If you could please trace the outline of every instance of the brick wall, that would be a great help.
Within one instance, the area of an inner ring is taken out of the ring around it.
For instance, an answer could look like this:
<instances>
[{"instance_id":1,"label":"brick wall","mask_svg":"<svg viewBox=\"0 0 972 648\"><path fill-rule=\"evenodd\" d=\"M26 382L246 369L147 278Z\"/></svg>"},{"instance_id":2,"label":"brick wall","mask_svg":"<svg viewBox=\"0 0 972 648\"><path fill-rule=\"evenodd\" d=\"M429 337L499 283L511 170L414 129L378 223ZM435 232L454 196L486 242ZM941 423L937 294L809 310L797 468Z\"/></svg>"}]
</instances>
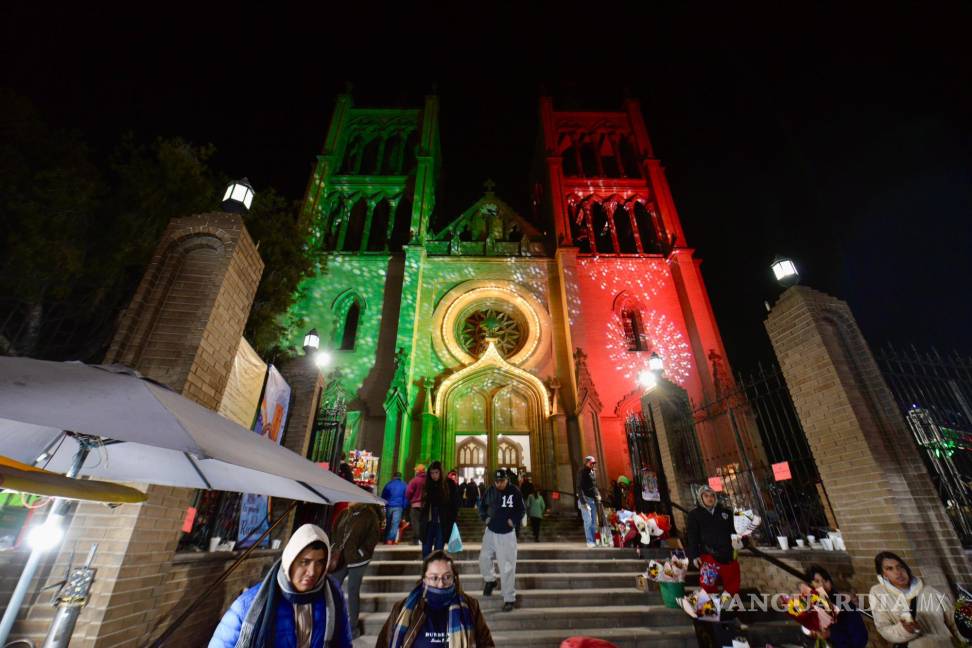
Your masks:
<instances>
[{"instance_id":1,"label":"brick wall","mask_svg":"<svg viewBox=\"0 0 972 648\"><path fill-rule=\"evenodd\" d=\"M173 219L167 227L129 307L123 313L105 361L126 364L215 411L221 398L264 265L239 216L218 213ZM78 622L71 646L84 648L144 645L161 614L176 596L189 598L202 580L175 557L182 520L195 491L188 489L140 485L149 495L147 502L110 509L94 502L78 504L60 552L40 571L37 584L61 579L72 550L80 561L92 543L99 544L94 566L98 569L91 597ZM37 598L14 630L14 637L26 635L38 641L43 637L52 614L47 595ZM219 615L215 607L202 610L193 626L215 625Z\"/></svg>"},{"instance_id":2,"label":"brick wall","mask_svg":"<svg viewBox=\"0 0 972 648\"><path fill-rule=\"evenodd\" d=\"M763 552L773 556L803 574L813 564L819 565L828 570L838 591L850 593L854 574L854 568L850 556L845 552L806 549L785 551L761 548ZM742 551L739 556L742 588L753 588L765 594L778 593L795 593L798 588L799 579L770 562Z\"/></svg>"},{"instance_id":3,"label":"brick wall","mask_svg":"<svg viewBox=\"0 0 972 648\"><path fill-rule=\"evenodd\" d=\"M767 318L766 326L855 568L855 588L864 589L873 582L873 556L882 549L897 552L931 584L947 592L950 581L969 582L972 571L906 426L847 305L834 297L797 285L785 291Z\"/></svg>"}]
</instances>

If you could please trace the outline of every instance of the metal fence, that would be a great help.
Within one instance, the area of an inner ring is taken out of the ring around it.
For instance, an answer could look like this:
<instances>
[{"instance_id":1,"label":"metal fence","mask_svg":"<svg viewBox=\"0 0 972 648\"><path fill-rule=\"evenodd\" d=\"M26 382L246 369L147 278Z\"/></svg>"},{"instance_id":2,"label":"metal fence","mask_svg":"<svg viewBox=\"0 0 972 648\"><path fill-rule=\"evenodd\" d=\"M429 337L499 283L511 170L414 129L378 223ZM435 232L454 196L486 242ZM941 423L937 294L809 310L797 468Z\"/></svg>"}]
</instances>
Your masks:
<instances>
[{"instance_id":1,"label":"metal fence","mask_svg":"<svg viewBox=\"0 0 972 648\"><path fill-rule=\"evenodd\" d=\"M736 509L750 509L764 518L764 522L756 538L764 542L775 544L777 535L797 539L812 535L822 535L831 525L826 512L826 495L804 432L797 416L780 369L775 365L768 367L759 366L758 371L748 376L739 374L733 387L714 401L695 407L693 414L699 435L710 434L721 428L731 434L739 461L715 467L713 477L719 477L723 498ZM785 463L785 470L774 471L773 465Z\"/></svg>"},{"instance_id":2,"label":"metal fence","mask_svg":"<svg viewBox=\"0 0 972 648\"><path fill-rule=\"evenodd\" d=\"M874 354L903 416L911 431L934 483L959 536L965 546L972 546L972 451L972 360L955 352L944 356L937 351L921 352L914 348L899 350L890 345Z\"/></svg>"}]
</instances>

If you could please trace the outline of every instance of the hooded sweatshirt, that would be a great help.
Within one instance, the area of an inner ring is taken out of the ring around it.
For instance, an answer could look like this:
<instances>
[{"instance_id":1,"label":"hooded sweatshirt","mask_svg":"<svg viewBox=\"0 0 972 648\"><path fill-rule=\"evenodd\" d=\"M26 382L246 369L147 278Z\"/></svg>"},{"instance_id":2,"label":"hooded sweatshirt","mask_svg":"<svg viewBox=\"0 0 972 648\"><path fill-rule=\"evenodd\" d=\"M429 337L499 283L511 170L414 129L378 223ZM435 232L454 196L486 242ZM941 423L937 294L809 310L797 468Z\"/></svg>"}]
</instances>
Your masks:
<instances>
[{"instance_id":1,"label":"hooded sweatshirt","mask_svg":"<svg viewBox=\"0 0 972 648\"><path fill-rule=\"evenodd\" d=\"M686 540L686 554L691 562L703 554L711 554L719 563L730 563L734 557L731 536L735 533L733 512L716 503L711 509L706 507L702 502L702 494L712 490L703 488L700 492L697 506L688 514Z\"/></svg>"},{"instance_id":2,"label":"hooded sweatshirt","mask_svg":"<svg viewBox=\"0 0 972 648\"><path fill-rule=\"evenodd\" d=\"M323 542L327 547L325 565L331 554L331 546L327 534L318 526L311 524L303 524L292 536L282 552L281 561L281 567L278 578L285 578L292 588L290 581L290 570L293 563L301 552L310 544L317 541ZM300 647L309 646L313 628L313 616L312 603L294 604L294 614L298 640L297 645ZM311 592L315 592L327 585L326 566L325 571Z\"/></svg>"}]
</instances>

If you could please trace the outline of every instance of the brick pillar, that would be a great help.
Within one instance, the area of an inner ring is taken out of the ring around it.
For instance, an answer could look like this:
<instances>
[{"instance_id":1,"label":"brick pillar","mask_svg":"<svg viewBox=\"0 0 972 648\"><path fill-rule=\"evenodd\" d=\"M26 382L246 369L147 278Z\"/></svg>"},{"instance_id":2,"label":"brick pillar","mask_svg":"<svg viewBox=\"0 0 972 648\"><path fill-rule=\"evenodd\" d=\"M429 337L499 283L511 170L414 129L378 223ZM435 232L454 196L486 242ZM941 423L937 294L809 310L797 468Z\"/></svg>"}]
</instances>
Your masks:
<instances>
[{"instance_id":1,"label":"brick pillar","mask_svg":"<svg viewBox=\"0 0 972 648\"><path fill-rule=\"evenodd\" d=\"M905 423L846 302L806 287L796 286L785 291L767 317L766 326L854 565L854 587L865 592L875 582L873 556L882 549L897 552L931 585L949 592L949 581L969 582L972 571Z\"/></svg>"},{"instance_id":2,"label":"brick pillar","mask_svg":"<svg viewBox=\"0 0 972 648\"><path fill-rule=\"evenodd\" d=\"M657 440L661 466L666 478L671 501L686 510L691 510L694 506L694 499L688 478L694 473L691 466L681 466L678 456L678 449L684 441L677 438L679 431L684 425L686 419L690 421L692 414L686 391L677 385L660 377L656 386L642 397L642 411L652 421ZM672 507L676 525L680 529L686 529L687 520L684 514L678 508Z\"/></svg>"},{"instance_id":3,"label":"brick pillar","mask_svg":"<svg viewBox=\"0 0 972 648\"><path fill-rule=\"evenodd\" d=\"M218 408L264 265L239 215L215 213L173 219L166 229L130 305L123 314L104 362L126 364L211 409ZM162 604L163 591L181 533L181 522L195 492L191 489L150 486L146 503L109 508L97 503L79 503L61 551L50 572L51 580L60 578L72 549L82 557L92 543L100 543L94 566L98 569L91 599L80 617L71 645L83 648L144 645L154 626L172 607ZM46 595L38 598L23 629L36 637L51 614ZM176 635L172 645L190 645L196 641ZM188 604L192 591L175 608Z\"/></svg>"}]
</instances>

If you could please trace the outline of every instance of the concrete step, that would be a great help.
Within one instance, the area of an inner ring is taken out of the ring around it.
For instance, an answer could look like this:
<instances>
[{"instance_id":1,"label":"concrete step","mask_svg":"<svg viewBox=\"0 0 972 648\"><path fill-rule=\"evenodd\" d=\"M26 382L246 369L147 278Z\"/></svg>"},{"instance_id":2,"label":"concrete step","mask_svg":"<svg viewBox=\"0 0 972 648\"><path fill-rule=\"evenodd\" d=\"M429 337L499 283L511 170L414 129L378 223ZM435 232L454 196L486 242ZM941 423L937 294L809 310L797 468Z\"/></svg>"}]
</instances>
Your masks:
<instances>
[{"instance_id":1,"label":"concrete step","mask_svg":"<svg viewBox=\"0 0 972 648\"><path fill-rule=\"evenodd\" d=\"M696 648L698 644L694 628L691 624L653 627L610 628L588 627L565 629L492 630L492 616L487 613L487 622L490 626L495 645L505 648L558 648L563 640L572 636L583 636L601 638L614 644L619 648ZM789 621L774 621L750 625L746 629L750 645L755 646L769 643L780 648L801 648L798 625ZM375 635L365 635L354 641L354 648L371 648L376 645L377 633L381 626L376 626ZM516 610L508 613L499 612L495 614L517 614Z\"/></svg>"},{"instance_id":2,"label":"concrete step","mask_svg":"<svg viewBox=\"0 0 972 648\"><path fill-rule=\"evenodd\" d=\"M524 574L518 571L516 578L517 590L550 589L619 588L635 588L636 577L640 572L576 573L565 573ZM418 582L418 569L413 575L392 575L370 576L366 573L362 583L361 593L390 592L408 593ZM473 572L461 574L460 578L463 588L469 592L482 591L483 581L477 570Z\"/></svg>"},{"instance_id":3,"label":"concrete step","mask_svg":"<svg viewBox=\"0 0 972 648\"><path fill-rule=\"evenodd\" d=\"M600 560L607 559L635 559L637 555L635 549L623 548L603 547L587 548L584 542L562 543L538 543L520 541L518 545L518 561L536 559ZM394 560L421 561L421 548L417 545L399 544L397 545L379 545L375 551L374 560L389 561ZM642 549L642 556L646 567L648 559L668 559L672 550L655 547ZM464 542L464 550L457 556L461 559L477 559L481 544L477 542Z\"/></svg>"},{"instance_id":4,"label":"concrete step","mask_svg":"<svg viewBox=\"0 0 972 648\"><path fill-rule=\"evenodd\" d=\"M568 631L578 628L629 628L642 626L653 627L684 625L687 617L683 611L659 606L623 606L613 605L607 609L603 606L571 607L570 614L563 614L563 607L515 609L510 612L494 609L485 610L485 614L491 631L498 632L509 630L541 630L550 629ZM365 634L377 634L388 617L387 613L378 612L363 615Z\"/></svg>"},{"instance_id":5,"label":"concrete step","mask_svg":"<svg viewBox=\"0 0 972 648\"><path fill-rule=\"evenodd\" d=\"M518 553L516 574L545 573L573 573L580 574L596 572L601 573L623 572L632 573L642 572L646 567L646 561L635 559L542 559L530 557L523 557ZM390 561L372 560L366 574L375 576L386 575L417 575L420 567L418 562L395 560ZM460 575L472 574L479 570L478 556L469 556L465 550L456 562Z\"/></svg>"},{"instance_id":6,"label":"concrete step","mask_svg":"<svg viewBox=\"0 0 972 648\"><path fill-rule=\"evenodd\" d=\"M517 599L519 608L526 609L549 607L580 606L592 607L602 605L608 600L611 604L626 605L661 605L661 595L657 592L641 592L633 588L586 588L577 590L571 589L552 589L518 590ZM404 597L404 592L361 593L361 612L388 612L394 604ZM476 599L484 610L500 609L504 603L498 590L488 597L484 597L481 590L468 590L469 594Z\"/></svg>"}]
</instances>

